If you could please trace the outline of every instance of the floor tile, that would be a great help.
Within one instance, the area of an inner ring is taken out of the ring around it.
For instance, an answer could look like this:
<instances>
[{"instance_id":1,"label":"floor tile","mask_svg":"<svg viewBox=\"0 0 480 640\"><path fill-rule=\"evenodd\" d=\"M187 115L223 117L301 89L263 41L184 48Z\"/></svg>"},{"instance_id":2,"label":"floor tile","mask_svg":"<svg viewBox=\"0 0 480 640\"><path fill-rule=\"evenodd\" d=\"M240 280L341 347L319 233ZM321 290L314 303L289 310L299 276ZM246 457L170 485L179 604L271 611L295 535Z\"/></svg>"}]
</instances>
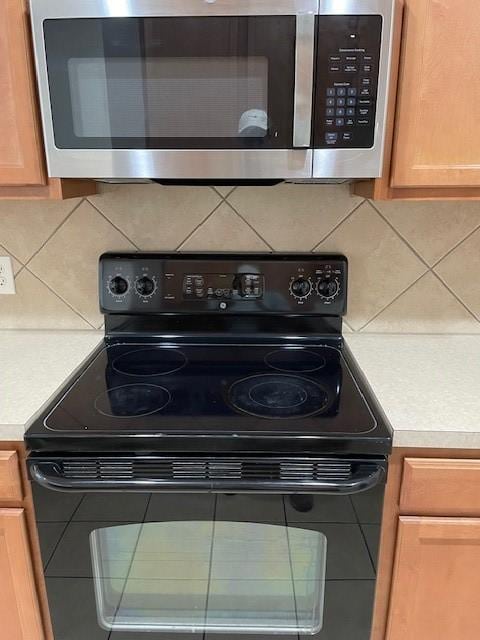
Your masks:
<instances>
[{"instance_id":1,"label":"floor tile","mask_svg":"<svg viewBox=\"0 0 480 640\"><path fill-rule=\"evenodd\" d=\"M325 522L352 523L356 522L355 514L351 503L348 497L342 496L303 495L301 496L287 496L284 498L287 521L304 522Z\"/></svg>"},{"instance_id":2,"label":"floor tile","mask_svg":"<svg viewBox=\"0 0 480 640\"><path fill-rule=\"evenodd\" d=\"M44 488L36 483L32 483L33 496L36 518L37 522L66 522L70 520L78 507L83 497L83 494L52 491Z\"/></svg>"},{"instance_id":3,"label":"floor tile","mask_svg":"<svg viewBox=\"0 0 480 640\"><path fill-rule=\"evenodd\" d=\"M41 522L37 524L43 568L45 568L50 560L51 556L57 545L67 524L62 522Z\"/></svg>"},{"instance_id":4,"label":"floor tile","mask_svg":"<svg viewBox=\"0 0 480 640\"><path fill-rule=\"evenodd\" d=\"M214 515L215 505L215 496L211 494L152 494L145 518L145 522L154 521L176 521L183 520L187 521L196 520L212 520Z\"/></svg>"},{"instance_id":5,"label":"floor tile","mask_svg":"<svg viewBox=\"0 0 480 640\"><path fill-rule=\"evenodd\" d=\"M362 524L361 527L363 531L367 544L368 548L374 564L375 569L377 568L378 550L379 550L380 534L381 527L377 524Z\"/></svg>"},{"instance_id":6,"label":"floor tile","mask_svg":"<svg viewBox=\"0 0 480 640\"><path fill-rule=\"evenodd\" d=\"M234 494L230 495L220 494L217 499L216 520L239 521L247 521L277 523L285 523L285 514L282 496L243 494L244 495Z\"/></svg>"},{"instance_id":7,"label":"floor tile","mask_svg":"<svg viewBox=\"0 0 480 640\"><path fill-rule=\"evenodd\" d=\"M52 619L55 640L108 640L109 632L101 628L98 624L94 591L92 580L80 578L47 578L46 581L50 611Z\"/></svg>"},{"instance_id":8,"label":"floor tile","mask_svg":"<svg viewBox=\"0 0 480 640\"><path fill-rule=\"evenodd\" d=\"M328 580L370 579L375 577L366 545L359 525L352 524L310 523L298 523L299 527L318 531L324 534L327 540L327 567L326 576ZM294 523L289 524L294 527L298 525Z\"/></svg>"},{"instance_id":9,"label":"floor tile","mask_svg":"<svg viewBox=\"0 0 480 640\"><path fill-rule=\"evenodd\" d=\"M150 494L136 493L122 493L87 494L75 514L73 520L76 521L104 521L133 522L138 521L142 522L146 511Z\"/></svg>"},{"instance_id":10,"label":"floor tile","mask_svg":"<svg viewBox=\"0 0 480 640\"><path fill-rule=\"evenodd\" d=\"M326 585L323 627L319 633L314 635L300 635L300 640L370 640L371 624L375 584L375 580L358 580L354 581L342 580L340 581L328 581Z\"/></svg>"}]
</instances>

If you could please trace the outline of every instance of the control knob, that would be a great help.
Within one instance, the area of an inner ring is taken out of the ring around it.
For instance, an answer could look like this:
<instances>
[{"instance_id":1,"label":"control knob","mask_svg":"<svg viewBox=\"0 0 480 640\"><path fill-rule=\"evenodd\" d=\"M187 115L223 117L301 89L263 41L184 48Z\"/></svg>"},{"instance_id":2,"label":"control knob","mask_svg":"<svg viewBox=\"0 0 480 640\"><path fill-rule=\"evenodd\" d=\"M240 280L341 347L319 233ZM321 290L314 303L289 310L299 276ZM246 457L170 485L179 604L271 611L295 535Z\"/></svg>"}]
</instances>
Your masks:
<instances>
[{"instance_id":1,"label":"control knob","mask_svg":"<svg viewBox=\"0 0 480 640\"><path fill-rule=\"evenodd\" d=\"M332 299L338 294L339 290L339 284L337 280L324 279L326 280L319 280L317 284L317 294L324 299Z\"/></svg>"},{"instance_id":2,"label":"control knob","mask_svg":"<svg viewBox=\"0 0 480 640\"><path fill-rule=\"evenodd\" d=\"M309 296L312 290L312 284L310 280L303 277L298 277L291 282L290 287L290 291L293 296L298 299L303 299Z\"/></svg>"},{"instance_id":3,"label":"control knob","mask_svg":"<svg viewBox=\"0 0 480 640\"><path fill-rule=\"evenodd\" d=\"M149 297L155 292L156 286L155 282L149 276L143 276L135 281L135 289L138 294L143 297Z\"/></svg>"},{"instance_id":4,"label":"control knob","mask_svg":"<svg viewBox=\"0 0 480 640\"><path fill-rule=\"evenodd\" d=\"M117 275L111 279L108 285L110 291L113 295L117 296L121 296L125 294L129 288L129 284L127 280L121 276Z\"/></svg>"}]
</instances>

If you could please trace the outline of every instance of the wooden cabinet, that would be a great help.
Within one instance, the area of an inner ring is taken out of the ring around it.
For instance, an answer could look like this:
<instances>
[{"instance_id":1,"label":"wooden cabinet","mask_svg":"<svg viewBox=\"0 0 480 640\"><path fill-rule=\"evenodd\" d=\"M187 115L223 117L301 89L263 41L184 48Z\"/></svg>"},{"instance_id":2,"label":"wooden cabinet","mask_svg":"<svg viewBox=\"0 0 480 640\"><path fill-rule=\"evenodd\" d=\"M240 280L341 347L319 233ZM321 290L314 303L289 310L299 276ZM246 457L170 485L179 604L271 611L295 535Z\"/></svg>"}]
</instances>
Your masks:
<instances>
[{"instance_id":1,"label":"wooden cabinet","mask_svg":"<svg viewBox=\"0 0 480 640\"><path fill-rule=\"evenodd\" d=\"M90 194L94 192L94 184L90 181L47 179L39 112L37 102L34 73L32 57L27 0L1 0L0 5L0 193L0 198L59 198Z\"/></svg>"},{"instance_id":2,"label":"wooden cabinet","mask_svg":"<svg viewBox=\"0 0 480 640\"><path fill-rule=\"evenodd\" d=\"M0 509L0 601L1 637L10 640L44 640L44 635L36 591L27 532L24 509Z\"/></svg>"},{"instance_id":3,"label":"wooden cabinet","mask_svg":"<svg viewBox=\"0 0 480 640\"><path fill-rule=\"evenodd\" d=\"M420 638L424 640L464 640L480 637L480 609L478 605L478 595L480 591L480 518L454 518L400 517L386 640L407 640Z\"/></svg>"},{"instance_id":4,"label":"wooden cabinet","mask_svg":"<svg viewBox=\"0 0 480 640\"><path fill-rule=\"evenodd\" d=\"M480 81L478 73L478 61L480 57L480 13L477 0L404 0L404 19L397 92L396 112L392 107L389 124L393 129L393 150L387 149L383 177L375 181L358 183L355 188L358 193L380 199L475 199L480 197ZM395 83L395 68L391 80Z\"/></svg>"}]
</instances>

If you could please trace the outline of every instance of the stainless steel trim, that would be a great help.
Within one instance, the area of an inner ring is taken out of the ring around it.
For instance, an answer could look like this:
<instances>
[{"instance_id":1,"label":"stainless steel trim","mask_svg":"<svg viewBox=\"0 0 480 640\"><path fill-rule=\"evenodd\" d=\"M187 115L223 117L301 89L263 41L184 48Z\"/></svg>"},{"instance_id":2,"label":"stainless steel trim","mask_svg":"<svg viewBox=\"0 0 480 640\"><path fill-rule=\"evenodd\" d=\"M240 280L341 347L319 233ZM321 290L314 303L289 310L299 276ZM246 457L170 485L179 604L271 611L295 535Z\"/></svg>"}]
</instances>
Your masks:
<instances>
[{"instance_id":1,"label":"stainless steel trim","mask_svg":"<svg viewBox=\"0 0 480 640\"><path fill-rule=\"evenodd\" d=\"M141 150L109 149L91 150L73 150L56 148L53 142L53 132L50 121L45 122L48 169L50 177L79 178L152 178L177 179L268 178L276 178L280 179L290 177L311 178L313 154L312 149L234 150L159 150L155 149Z\"/></svg>"},{"instance_id":2,"label":"stainless steel trim","mask_svg":"<svg viewBox=\"0 0 480 640\"><path fill-rule=\"evenodd\" d=\"M55 471L58 467L56 462L33 462L30 466L30 474L32 479L47 489L66 492L77 491L85 492L92 491L126 491L187 492L288 493L315 493L345 495L366 491L378 485L385 478L385 471L383 467L372 463L364 465L347 480L312 480L254 480L230 479L220 480L182 479L168 480L151 478L141 479L124 479L100 480L84 478L80 479L65 478Z\"/></svg>"},{"instance_id":3,"label":"stainless steel trim","mask_svg":"<svg viewBox=\"0 0 480 640\"><path fill-rule=\"evenodd\" d=\"M80 0L30 0L30 4L33 22L37 23L49 18L114 17L217 16L274 15L297 15L305 13L317 14L318 6L318 0Z\"/></svg>"},{"instance_id":4,"label":"stainless steel trim","mask_svg":"<svg viewBox=\"0 0 480 640\"><path fill-rule=\"evenodd\" d=\"M396 0L320 0L320 15L381 15L383 19L380 57L374 144L371 149L314 149L313 172L313 178L372 178L381 176L383 167L385 134L392 55L393 39L393 28L398 8Z\"/></svg>"},{"instance_id":5,"label":"stainless steel trim","mask_svg":"<svg viewBox=\"0 0 480 640\"><path fill-rule=\"evenodd\" d=\"M311 14L297 16L296 23L296 49L295 72L294 107L293 140L293 147L310 147L311 141L313 94L314 57L315 53L315 16Z\"/></svg>"}]
</instances>

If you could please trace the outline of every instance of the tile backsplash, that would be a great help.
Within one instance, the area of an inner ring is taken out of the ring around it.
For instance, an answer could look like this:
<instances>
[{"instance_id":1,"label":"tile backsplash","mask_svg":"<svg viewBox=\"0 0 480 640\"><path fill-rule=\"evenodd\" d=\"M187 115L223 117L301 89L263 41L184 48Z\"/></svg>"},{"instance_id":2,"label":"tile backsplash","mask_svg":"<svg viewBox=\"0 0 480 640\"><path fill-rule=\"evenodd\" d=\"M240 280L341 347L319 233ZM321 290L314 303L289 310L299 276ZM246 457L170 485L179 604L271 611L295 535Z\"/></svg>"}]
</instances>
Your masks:
<instances>
[{"instance_id":1,"label":"tile backsplash","mask_svg":"<svg viewBox=\"0 0 480 640\"><path fill-rule=\"evenodd\" d=\"M165 187L153 185L101 185L99 194L88 198L56 202L0 201L0 254L13 257L17 292L15 296L0 296L0 328L33 329L91 329L101 327L103 320L98 310L97 277L97 257L106 250L178 250L341 252L346 254L350 263L349 306L345 327L347 331L411 333L480 333L480 202L374 203L352 195L348 185L281 185L273 187Z\"/></svg>"}]
</instances>

